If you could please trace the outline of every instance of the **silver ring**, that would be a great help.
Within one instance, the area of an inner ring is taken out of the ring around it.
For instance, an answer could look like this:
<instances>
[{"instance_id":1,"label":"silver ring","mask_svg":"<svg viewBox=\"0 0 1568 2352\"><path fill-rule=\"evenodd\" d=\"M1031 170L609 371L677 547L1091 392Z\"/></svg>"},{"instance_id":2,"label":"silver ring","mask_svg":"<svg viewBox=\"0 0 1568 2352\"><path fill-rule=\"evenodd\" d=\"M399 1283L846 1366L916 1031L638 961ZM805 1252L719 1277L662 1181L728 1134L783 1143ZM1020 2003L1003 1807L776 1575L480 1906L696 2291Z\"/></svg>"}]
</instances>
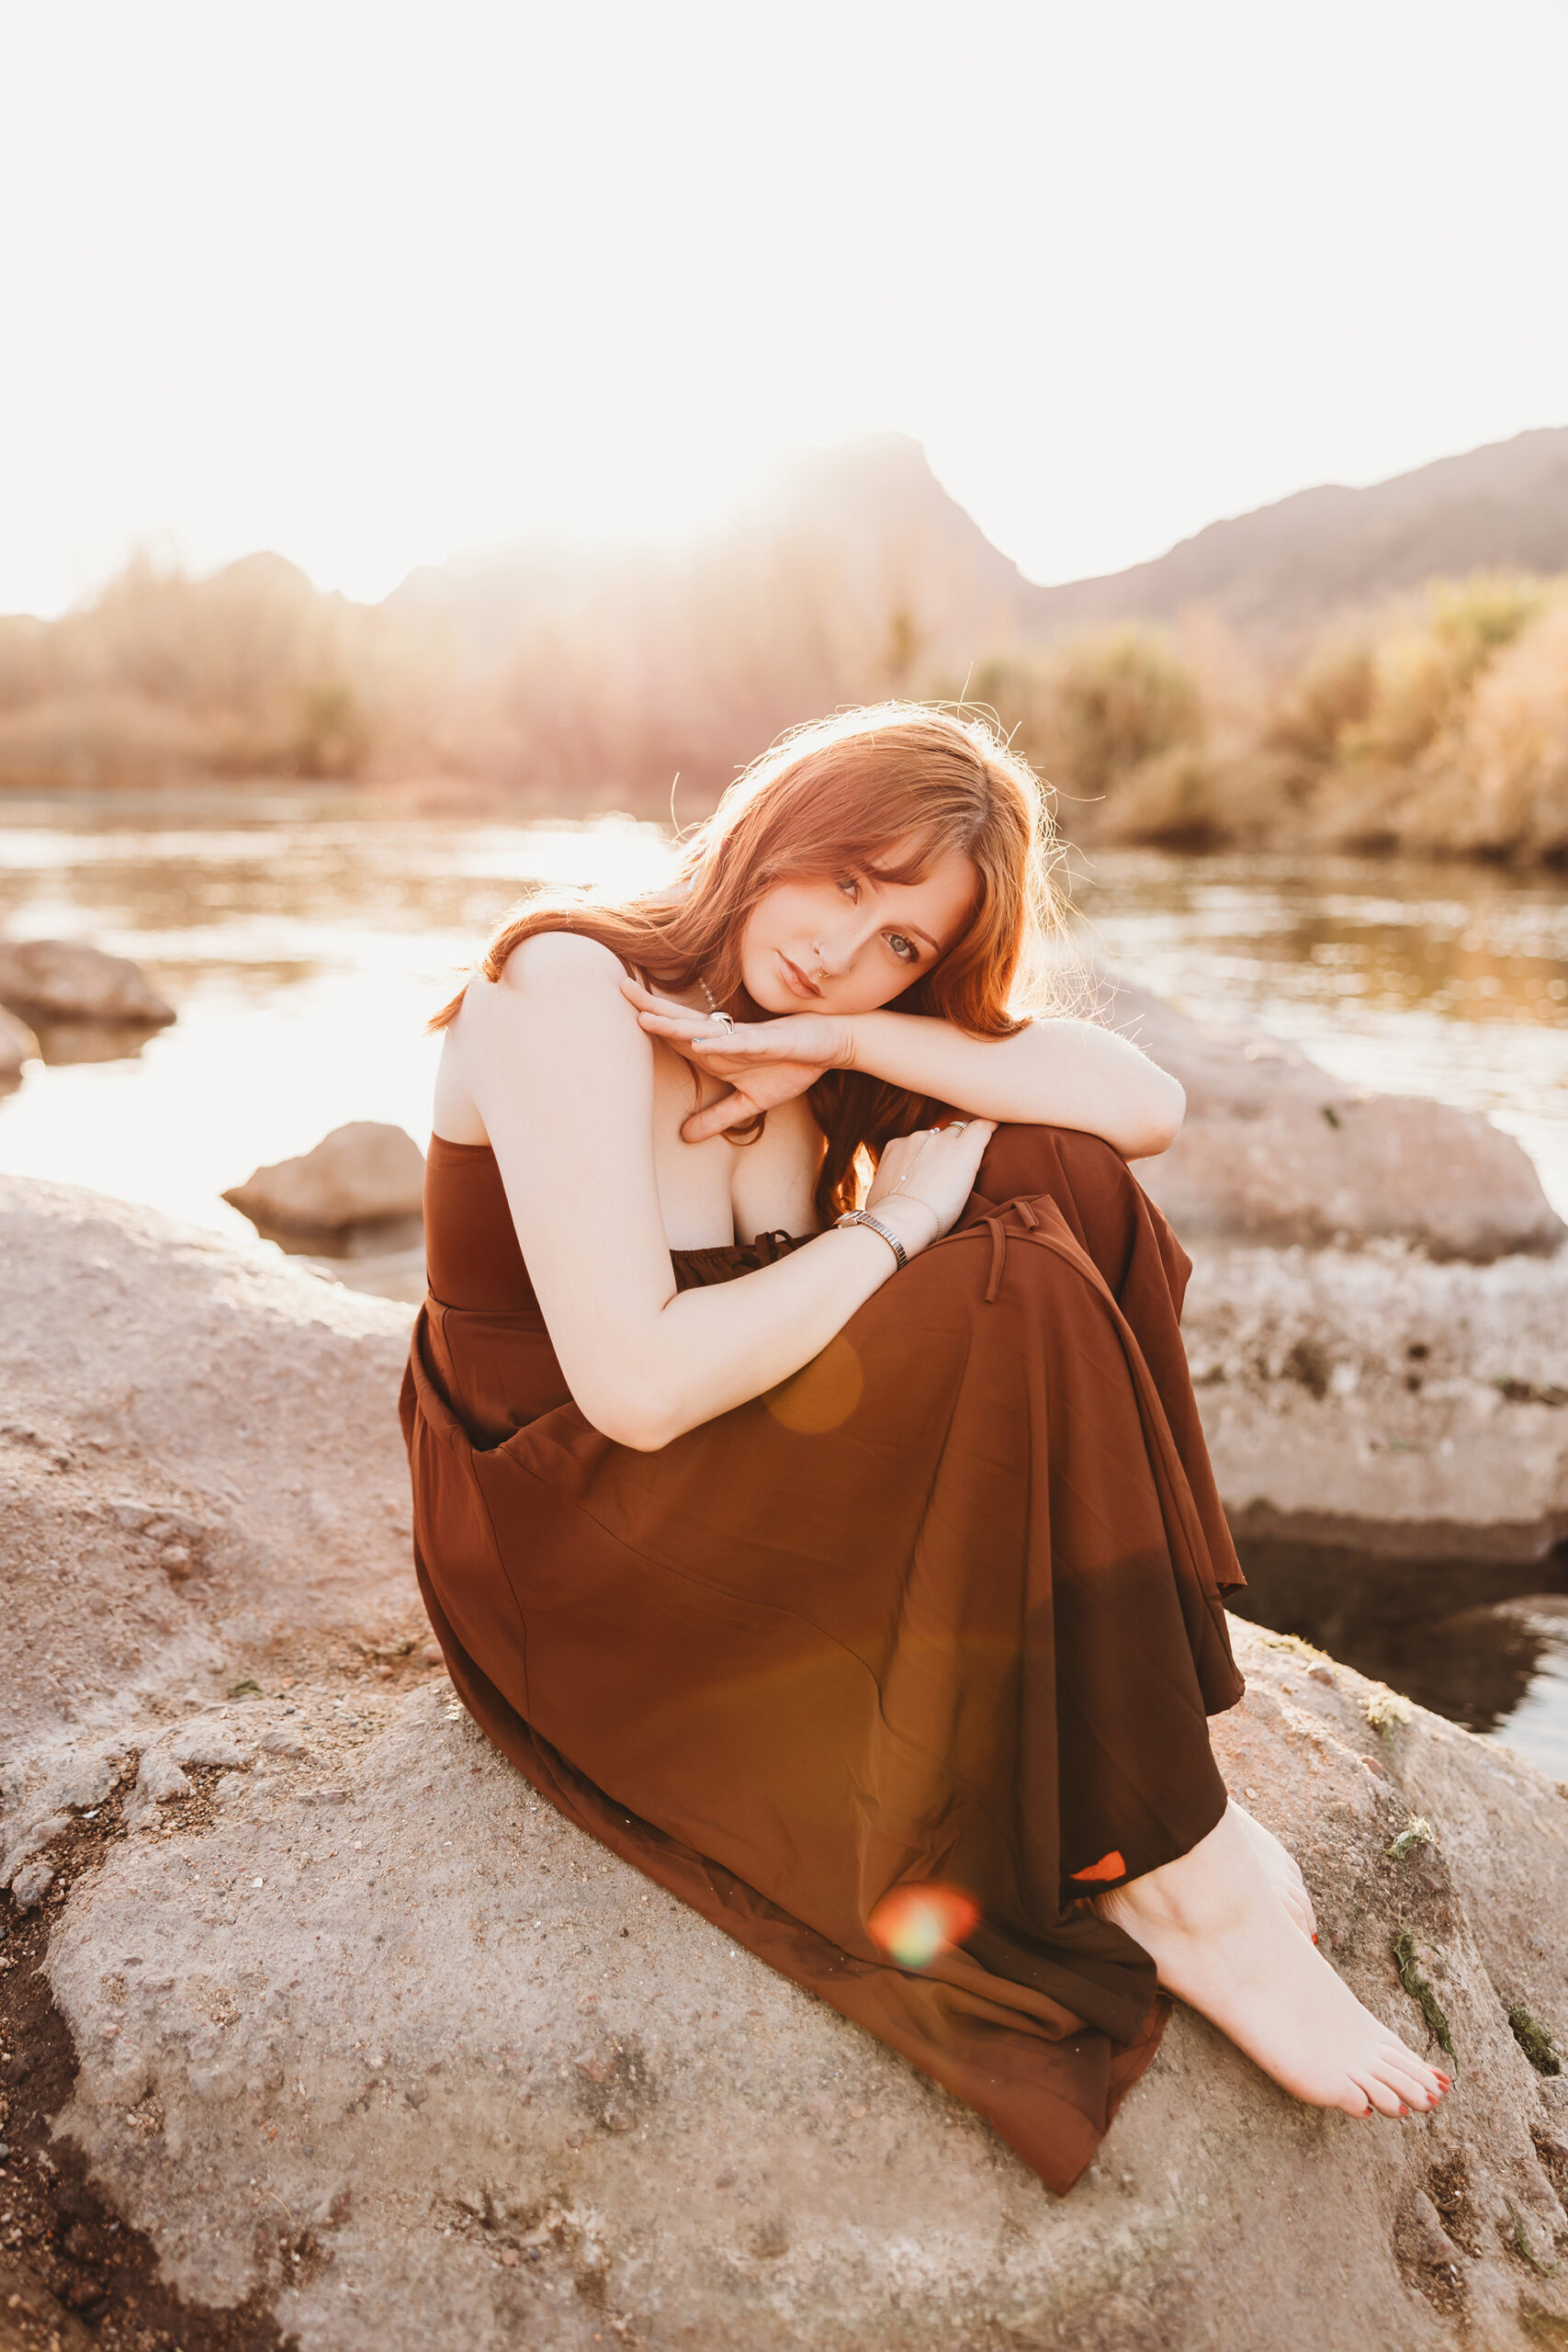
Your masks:
<instances>
[{"instance_id":1,"label":"silver ring","mask_svg":"<svg viewBox=\"0 0 1568 2352\"><path fill-rule=\"evenodd\" d=\"M717 1026L726 1035L733 1035L736 1025L733 1017L727 1012L716 1009L710 1013L710 1023Z\"/></svg>"}]
</instances>

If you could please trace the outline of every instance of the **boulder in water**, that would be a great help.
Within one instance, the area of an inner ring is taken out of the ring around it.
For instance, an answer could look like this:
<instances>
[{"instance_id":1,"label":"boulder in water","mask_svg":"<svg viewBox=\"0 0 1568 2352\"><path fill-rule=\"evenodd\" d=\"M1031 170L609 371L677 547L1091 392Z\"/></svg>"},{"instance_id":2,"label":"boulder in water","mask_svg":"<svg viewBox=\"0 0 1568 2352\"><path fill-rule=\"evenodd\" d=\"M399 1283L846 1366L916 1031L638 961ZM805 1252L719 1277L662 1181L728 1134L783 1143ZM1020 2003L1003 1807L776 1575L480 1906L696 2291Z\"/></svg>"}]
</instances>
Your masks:
<instances>
[{"instance_id":1,"label":"boulder in water","mask_svg":"<svg viewBox=\"0 0 1568 2352\"><path fill-rule=\"evenodd\" d=\"M35 1024L80 1021L159 1027L174 1023L176 1012L150 987L137 963L82 943L47 940L0 943L0 1002Z\"/></svg>"},{"instance_id":2,"label":"boulder in water","mask_svg":"<svg viewBox=\"0 0 1568 2352\"><path fill-rule=\"evenodd\" d=\"M1183 1084L1189 1100L1184 1127L1168 1153L1138 1164L1137 1174L1185 1242L1228 1241L1311 1249L1403 1239L1435 1258L1484 1263L1513 1253L1551 1254L1566 1234L1523 1147L1484 1119L1424 1097L1372 1093L1333 1079L1296 1047L1256 1025L1201 1023L1131 983L1115 982L1109 1018Z\"/></svg>"},{"instance_id":3,"label":"boulder in water","mask_svg":"<svg viewBox=\"0 0 1568 2352\"><path fill-rule=\"evenodd\" d=\"M225 1193L223 1197L265 1233L319 1235L366 1227L384 1227L422 1216L424 1161L418 1146L400 1126L361 1120L334 1129L308 1154L256 1170L246 1182Z\"/></svg>"}]
</instances>

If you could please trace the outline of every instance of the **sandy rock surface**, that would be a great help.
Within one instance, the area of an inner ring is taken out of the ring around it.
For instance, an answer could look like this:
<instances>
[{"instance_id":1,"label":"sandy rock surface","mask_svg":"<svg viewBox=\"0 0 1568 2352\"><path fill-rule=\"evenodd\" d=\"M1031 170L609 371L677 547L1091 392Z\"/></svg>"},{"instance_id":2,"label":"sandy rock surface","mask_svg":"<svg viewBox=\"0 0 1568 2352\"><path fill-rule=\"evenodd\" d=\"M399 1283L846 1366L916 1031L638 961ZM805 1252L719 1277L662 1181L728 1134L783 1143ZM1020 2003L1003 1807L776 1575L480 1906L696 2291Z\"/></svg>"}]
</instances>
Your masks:
<instances>
[{"instance_id":1,"label":"sandy rock surface","mask_svg":"<svg viewBox=\"0 0 1568 2352\"><path fill-rule=\"evenodd\" d=\"M1234 1524L1290 1526L1334 1541L1340 1523L1357 1521L1374 1548L1470 1558L1541 1556L1568 1532L1568 1253L1548 1260L1516 1255L1483 1266L1432 1262L1421 1253L1386 1243L1354 1251L1195 1247L1182 1329L1220 1490Z\"/></svg>"},{"instance_id":2,"label":"sandy rock surface","mask_svg":"<svg viewBox=\"0 0 1568 2352\"><path fill-rule=\"evenodd\" d=\"M1181 2011L1083 2183L1059 2203L964 2108L558 1819L483 1743L440 1683L401 1692L302 1687L204 1712L188 1747L247 1758L154 1801L52 1905L47 1973L78 2067L51 2144L155 2251L186 2306L267 2312L303 2352L627 2344L730 2351L970 2346L1283 2352L1307 2332L1327 2352L1363 2352L1366 2345L1526 2346L1568 2327L1568 2083L1531 2066L1508 2013L1568 2046L1568 1803L1528 1767L1292 1645L1236 1628L1250 1695L1216 1730L1228 1779L1303 1860L1326 1948L1369 2005L1418 2046L1439 2046L1395 1960L1396 1939L1453 2045L1458 2088L1436 2118L1371 2125L1298 2108L1199 2020Z\"/></svg>"},{"instance_id":3,"label":"sandy rock surface","mask_svg":"<svg viewBox=\"0 0 1568 2352\"><path fill-rule=\"evenodd\" d=\"M0 1507L5 1525L6 1657L0 1686L0 1739L37 1735L60 1723L107 1724L123 1691L168 1690L280 1632L348 1625L372 1638L414 1608L407 1474L395 1404L409 1329L407 1310L319 1280L259 1248L247 1250L148 1211L66 1187L0 1176Z\"/></svg>"},{"instance_id":4,"label":"sandy rock surface","mask_svg":"<svg viewBox=\"0 0 1568 2352\"><path fill-rule=\"evenodd\" d=\"M1258 1026L1201 1023L1130 982L1112 982L1108 988L1108 1017L1182 1082L1189 1102L1183 1131L1168 1153L1137 1167L1140 1179L1188 1243L1224 1240L1314 1248L1400 1238L1434 1257L1485 1263L1512 1252L1551 1253L1565 1233L1522 1146L1481 1118L1423 1097L1374 1094L1336 1080L1293 1046Z\"/></svg>"},{"instance_id":5,"label":"sandy rock surface","mask_svg":"<svg viewBox=\"0 0 1568 2352\"><path fill-rule=\"evenodd\" d=\"M0 2135L12 2149L0 2219L0 2298L28 2296L66 2347L115 2313L193 2352L370 2352L633 2345L702 2352L897 2352L934 2345L1054 2352L1285 2352L1286 2346L1523 2347L1568 2336L1568 2087L1550 2068L1568 2041L1568 1803L1532 1769L1290 1642L1237 1626L1249 1696L1215 1731L1230 1784L1302 1859L1329 1952L1370 2006L1419 2046L1440 2029L1453 2045L1459 2086L1439 2115L1392 2127L1303 2110L1185 2012L1081 2185L1057 2203L971 2113L560 1821L476 1735L425 1648L408 1565L405 1475L394 1412L408 1311L96 1195L0 1182L0 1442L11 1610L0 1754ZM1360 1385L1403 1343L1423 1384L1385 1399L1443 1442L1490 1382L1505 1448L1562 1419L1548 1393L1559 1329L1551 1264L1444 1265L1378 1251L1198 1253L1190 1340L1222 1460L1258 1463L1257 1432L1277 1408L1276 1464L1311 1442L1349 1456Z\"/></svg>"},{"instance_id":6,"label":"sandy rock surface","mask_svg":"<svg viewBox=\"0 0 1568 2352\"><path fill-rule=\"evenodd\" d=\"M0 1002L34 1023L78 1021L118 1023L152 1027L166 1025L176 1019L175 1010L151 988L137 963L77 942L39 940L0 944Z\"/></svg>"},{"instance_id":7,"label":"sandy rock surface","mask_svg":"<svg viewBox=\"0 0 1568 2352\"><path fill-rule=\"evenodd\" d=\"M421 1216L423 1206L424 1157L411 1136L395 1125L365 1121L350 1123L333 1131L308 1154L255 1170L247 1182L222 1195L263 1229L319 1233Z\"/></svg>"}]
</instances>

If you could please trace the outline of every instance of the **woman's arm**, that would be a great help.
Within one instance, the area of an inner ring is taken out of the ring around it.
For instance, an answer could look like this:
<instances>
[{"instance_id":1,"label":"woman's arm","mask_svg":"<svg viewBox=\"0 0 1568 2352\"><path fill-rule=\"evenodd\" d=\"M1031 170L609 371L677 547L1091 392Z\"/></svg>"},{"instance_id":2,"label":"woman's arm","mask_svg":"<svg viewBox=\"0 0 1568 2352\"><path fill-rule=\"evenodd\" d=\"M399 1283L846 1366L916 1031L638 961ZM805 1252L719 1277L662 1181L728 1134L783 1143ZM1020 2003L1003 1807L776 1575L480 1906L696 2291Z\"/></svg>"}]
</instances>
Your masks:
<instances>
[{"instance_id":1,"label":"woman's arm","mask_svg":"<svg viewBox=\"0 0 1568 2352\"><path fill-rule=\"evenodd\" d=\"M711 1018L656 995L627 980L622 991L636 1007L642 1025L736 1091L686 1120L682 1135L694 1144L804 1091L827 1069L855 1069L914 1093L991 1121L1059 1125L1098 1135L1130 1160L1167 1150L1180 1129L1186 1100L1180 1084L1126 1039L1089 1021L1050 1018L1033 1022L1010 1039L979 1040L944 1020L883 1010L850 1015L804 1013L739 1025L728 1038L714 1034Z\"/></svg>"},{"instance_id":2,"label":"woman's arm","mask_svg":"<svg viewBox=\"0 0 1568 2352\"><path fill-rule=\"evenodd\" d=\"M609 1438L648 1451L771 1388L812 1360L895 1270L894 1255L880 1236L862 1227L839 1230L742 1281L678 1294L660 1211L653 1149L654 1048L622 992L620 963L597 943L564 933L532 937L513 954L499 982L472 981L450 1037L459 1076L495 1152L528 1271L570 1393L588 1419ZM955 1219L992 1128L984 1121L926 1140L916 1195L876 1203L911 1257Z\"/></svg>"},{"instance_id":3,"label":"woman's arm","mask_svg":"<svg viewBox=\"0 0 1568 2352\"><path fill-rule=\"evenodd\" d=\"M942 1020L879 1011L848 1017L849 1058L839 1066L861 1069L895 1085L992 1121L1057 1125L1098 1135L1129 1160L1163 1153L1176 1138L1185 1114L1185 1095L1180 1084L1124 1037L1088 1021L1053 1018L1035 1021L1010 1038L981 1041Z\"/></svg>"}]
</instances>

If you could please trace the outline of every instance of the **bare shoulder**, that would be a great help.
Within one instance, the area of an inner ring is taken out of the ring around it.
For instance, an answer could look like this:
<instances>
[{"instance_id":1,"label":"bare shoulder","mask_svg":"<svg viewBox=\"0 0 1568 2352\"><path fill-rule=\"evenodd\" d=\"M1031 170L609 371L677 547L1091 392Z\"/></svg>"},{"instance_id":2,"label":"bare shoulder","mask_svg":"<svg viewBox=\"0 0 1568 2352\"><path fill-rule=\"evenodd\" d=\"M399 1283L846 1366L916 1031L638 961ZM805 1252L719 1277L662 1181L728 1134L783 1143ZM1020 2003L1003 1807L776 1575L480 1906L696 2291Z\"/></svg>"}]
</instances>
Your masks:
<instances>
[{"instance_id":1,"label":"bare shoulder","mask_svg":"<svg viewBox=\"0 0 1568 2352\"><path fill-rule=\"evenodd\" d=\"M527 1029L589 1031L600 1037L607 1031L641 1034L634 1011L620 990L625 969L615 954L591 938L563 931L536 933L513 950L495 982L479 975L469 985L465 1000L466 1024L471 1032Z\"/></svg>"},{"instance_id":2,"label":"bare shoulder","mask_svg":"<svg viewBox=\"0 0 1568 2352\"><path fill-rule=\"evenodd\" d=\"M624 1006L619 989L626 971L619 958L603 944L581 933L566 931L548 931L533 934L513 950L501 972L500 988L527 996L548 997L586 989L600 999L612 997Z\"/></svg>"}]
</instances>

